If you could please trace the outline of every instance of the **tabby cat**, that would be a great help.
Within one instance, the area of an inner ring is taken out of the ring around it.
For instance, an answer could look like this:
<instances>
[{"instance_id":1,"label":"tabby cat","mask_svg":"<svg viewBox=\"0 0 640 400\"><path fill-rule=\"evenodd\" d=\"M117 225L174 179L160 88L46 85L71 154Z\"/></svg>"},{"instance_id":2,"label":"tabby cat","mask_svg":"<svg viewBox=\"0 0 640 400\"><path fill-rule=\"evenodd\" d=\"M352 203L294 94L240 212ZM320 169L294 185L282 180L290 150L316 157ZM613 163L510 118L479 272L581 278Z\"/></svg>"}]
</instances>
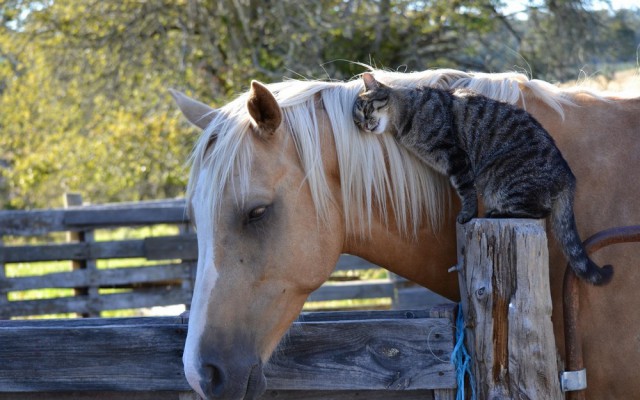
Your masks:
<instances>
[{"instance_id":1,"label":"tabby cat","mask_svg":"<svg viewBox=\"0 0 640 400\"><path fill-rule=\"evenodd\" d=\"M462 208L456 220L462 225L478 215L478 191L486 208L486 218L543 218L551 215L552 228L572 268L579 277L595 285L601 285L610 281L613 271L611 266L598 267L588 256L578 235L573 212L573 203L576 179L550 135L529 113L512 105L490 99L465 89L447 91L428 87L408 88L392 88L377 81L372 74L364 73L365 91L358 96L353 108L354 122L363 132L381 134L386 133L393 134L399 142L429 166L449 177L462 202Z\"/></svg>"}]
</instances>

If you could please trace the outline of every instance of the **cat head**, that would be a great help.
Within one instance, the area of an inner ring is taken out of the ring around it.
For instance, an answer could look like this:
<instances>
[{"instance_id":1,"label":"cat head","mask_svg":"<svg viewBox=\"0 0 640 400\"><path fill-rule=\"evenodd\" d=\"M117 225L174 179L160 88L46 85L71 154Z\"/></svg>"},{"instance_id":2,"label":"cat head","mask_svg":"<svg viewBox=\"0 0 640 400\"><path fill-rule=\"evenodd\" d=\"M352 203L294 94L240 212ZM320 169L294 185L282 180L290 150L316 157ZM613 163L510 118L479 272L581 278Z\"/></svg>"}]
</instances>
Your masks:
<instances>
[{"instance_id":1,"label":"cat head","mask_svg":"<svg viewBox=\"0 0 640 400\"><path fill-rule=\"evenodd\" d=\"M390 118L390 109L389 104L391 88L377 81L371 73L364 73L362 76L365 86L365 91L359 95L354 104L353 111L353 118L356 125L362 132L380 134L385 133L390 126L389 122Z\"/></svg>"}]
</instances>

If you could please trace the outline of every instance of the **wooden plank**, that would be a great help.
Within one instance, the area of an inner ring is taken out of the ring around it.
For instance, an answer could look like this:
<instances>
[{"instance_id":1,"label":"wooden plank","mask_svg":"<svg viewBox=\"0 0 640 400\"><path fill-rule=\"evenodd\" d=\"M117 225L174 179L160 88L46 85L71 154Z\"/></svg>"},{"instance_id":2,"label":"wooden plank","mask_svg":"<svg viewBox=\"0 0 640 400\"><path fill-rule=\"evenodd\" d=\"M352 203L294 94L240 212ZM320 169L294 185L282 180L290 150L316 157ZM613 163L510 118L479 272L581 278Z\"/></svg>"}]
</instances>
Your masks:
<instances>
[{"instance_id":1,"label":"wooden plank","mask_svg":"<svg viewBox=\"0 0 640 400\"><path fill-rule=\"evenodd\" d=\"M4 321L0 331L0 392L68 391L87 390L111 391L190 390L183 375L181 358L187 324L163 324L83 326L76 323L71 327L60 322L59 326L29 326L30 321ZM421 318L405 320L381 320L295 323L276 355L265 368L269 390L352 390L419 390L437 387L451 388L456 385L449 359L453 344L449 320L441 318Z\"/></svg>"},{"instance_id":2,"label":"wooden plank","mask_svg":"<svg viewBox=\"0 0 640 400\"><path fill-rule=\"evenodd\" d=\"M381 400L433 400L433 391L429 390L400 391L386 390L362 390L358 391L338 390L268 390L265 394L258 399L263 400L271 399L280 400ZM202 400L194 393L189 394L182 394L179 400Z\"/></svg>"},{"instance_id":3,"label":"wooden plank","mask_svg":"<svg viewBox=\"0 0 640 400\"><path fill-rule=\"evenodd\" d=\"M187 324L189 320L185 320L179 316L174 317L131 317L109 318L94 318L52 319L11 320L0 320L0 328L14 329L33 328L63 328L70 329L78 327L96 327L101 328L111 326L117 326L172 325L180 325Z\"/></svg>"},{"instance_id":4,"label":"wooden plank","mask_svg":"<svg viewBox=\"0 0 640 400\"><path fill-rule=\"evenodd\" d=\"M157 306L165 306L185 303L191 300L192 295L191 291L184 290L181 286L168 286L161 288L135 289L131 292L111 294L104 294L92 302L92 306L98 311L121 309L141 308ZM11 301L5 307L9 316L24 316L48 314L73 313L80 313L87 309L87 303L89 299L85 296L74 296L58 298L37 300Z\"/></svg>"},{"instance_id":5,"label":"wooden plank","mask_svg":"<svg viewBox=\"0 0 640 400\"><path fill-rule=\"evenodd\" d=\"M353 255L347 254L342 254L339 259L336 265L335 269L336 271L351 270L360 270L380 268L380 267L365 260L359 257Z\"/></svg>"},{"instance_id":6,"label":"wooden plank","mask_svg":"<svg viewBox=\"0 0 640 400\"><path fill-rule=\"evenodd\" d=\"M324 301L333 300L356 299L381 298L393 296L393 285L387 280L370 280L372 281L346 282L341 282L328 285L324 285L315 291L308 297L307 301Z\"/></svg>"},{"instance_id":7,"label":"wooden plank","mask_svg":"<svg viewBox=\"0 0 640 400\"><path fill-rule=\"evenodd\" d=\"M300 399L309 400L325 400L329 399L334 400L433 400L433 391L429 390L405 390L401 391L389 390L382 390L378 391L372 390L362 390L358 391L352 390L325 390L321 391L283 390L269 390L259 399L266 400L270 399L279 400L296 400ZM191 399L179 399L182 400L193 400Z\"/></svg>"},{"instance_id":8,"label":"wooden plank","mask_svg":"<svg viewBox=\"0 0 640 400\"><path fill-rule=\"evenodd\" d=\"M5 263L68 260L104 259L123 258L131 258L144 257L150 260L173 259L179 259L192 260L197 259L197 242L195 234L158 237L150 237L145 239L73 243L36 245L32 246L6 246L3 251Z\"/></svg>"},{"instance_id":9,"label":"wooden plank","mask_svg":"<svg viewBox=\"0 0 640 400\"><path fill-rule=\"evenodd\" d=\"M383 319L396 320L431 318L445 318L452 324L454 320L454 314L457 307L456 303L447 303L432 308L422 309L371 311L309 312L301 313L296 321L297 323L314 322L325 322L367 320L379 320ZM69 319L22 320L20 321L0 320L0 328L25 327L54 327L99 326L140 325L159 325L188 324L189 313L185 312L179 316L171 317L147 317L103 318Z\"/></svg>"},{"instance_id":10,"label":"wooden plank","mask_svg":"<svg viewBox=\"0 0 640 400\"><path fill-rule=\"evenodd\" d=\"M544 221L517 219L475 219L468 223L457 227L461 301L466 327L466 342L471 354L478 398L495 399L531 398L563 399L559 384L555 342L551 320L552 307L549 284L548 253Z\"/></svg>"},{"instance_id":11,"label":"wooden plank","mask_svg":"<svg viewBox=\"0 0 640 400\"><path fill-rule=\"evenodd\" d=\"M0 348L0 391L19 392L27 391L94 390L100 391L137 390L142 386L147 390L189 390L182 373L181 354L187 326L174 325L140 326L111 327L39 328L0 328L3 344Z\"/></svg>"},{"instance_id":12,"label":"wooden plank","mask_svg":"<svg viewBox=\"0 0 640 400\"><path fill-rule=\"evenodd\" d=\"M144 240L122 240L120 241L53 244L30 246L9 246L5 247L4 257L6 263L69 260L98 259L125 258L135 258L144 256Z\"/></svg>"},{"instance_id":13,"label":"wooden plank","mask_svg":"<svg viewBox=\"0 0 640 400\"><path fill-rule=\"evenodd\" d=\"M98 211L94 209L69 209L64 216L64 222L67 226L74 227L94 228L103 227L141 225L168 223L184 223L188 221L184 208L171 206L167 207L163 206L150 206L145 208L133 209L128 208L118 209L102 209Z\"/></svg>"},{"instance_id":14,"label":"wooden plank","mask_svg":"<svg viewBox=\"0 0 640 400\"><path fill-rule=\"evenodd\" d=\"M28 236L43 235L53 231L64 231L69 230L64 223L64 210L30 210L26 211L4 211L0 212L0 236L9 235Z\"/></svg>"},{"instance_id":15,"label":"wooden plank","mask_svg":"<svg viewBox=\"0 0 640 400\"><path fill-rule=\"evenodd\" d=\"M265 369L270 388L285 388L290 390L329 389L335 390L366 389L403 390L445 388L456 387L453 367L449 362L453 339L450 322L445 319L416 319L402 321L392 320L340 321L329 323L307 323L294 325L287 336L284 346L276 351ZM322 373L317 369L322 365Z\"/></svg>"},{"instance_id":16,"label":"wooden plank","mask_svg":"<svg viewBox=\"0 0 640 400\"><path fill-rule=\"evenodd\" d=\"M456 315L458 308L457 303L450 302L430 307L428 310L430 317L439 318L444 318L451 323L452 336L455 341L455 325ZM433 400L457 400L457 388L440 388L438 389L434 389L433 394Z\"/></svg>"},{"instance_id":17,"label":"wooden plank","mask_svg":"<svg viewBox=\"0 0 640 400\"><path fill-rule=\"evenodd\" d=\"M6 318L11 317L7 310L8 298L8 290L2 286L7 280L6 276L5 263L4 263L2 254L4 254L4 244L0 236L0 320Z\"/></svg>"},{"instance_id":18,"label":"wooden plank","mask_svg":"<svg viewBox=\"0 0 640 400\"><path fill-rule=\"evenodd\" d=\"M423 307L428 307L452 301L433 292L426 288L418 286L413 287L399 288L396 286L395 296L393 302L393 308L400 309L414 308L422 306Z\"/></svg>"},{"instance_id":19,"label":"wooden plank","mask_svg":"<svg viewBox=\"0 0 640 400\"><path fill-rule=\"evenodd\" d=\"M180 208L184 210L185 206L185 198L178 198L176 199L162 199L126 202L119 202L99 204L83 205L84 209L97 210L97 211L119 209L135 209L158 208L158 207L165 208Z\"/></svg>"},{"instance_id":20,"label":"wooden plank","mask_svg":"<svg viewBox=\"0 0 640 400\"><path fill-rule=\"evenodd\" d=\"M0 400L96 400L174 400L202 400L195 392L156 391L152 392L105 392L85 391L79 392L13 393L0 393ZM403 391L297 391L269 390L258 399L265 400L271 399L276 400L354 400L434 400L432 390Z\"/></svg>"},{"instance_id":21,"label":"wooden plank","mask_svg":"<svg viewBox=\"0 0 640 400\"><path fill-rule=\"evenodd\" d=\"M69 231L120 226L158 224L163 223L188 223L184 207L184 200L168 200L164 201L157 201L84 206L79 208L40 210L14 211L0 211L0 235L34 236L46 234L50 232Z\"/></svg>"},{"instance_id":22,"label":"wooden plank","mask_svg":"<svg viewBox=\"0 0 640 400\"><path fill-rule=\"evenodd\" d=\"M107 269L99 269L92 273L85 270L75 270L66 272L54 273L38 276L7 278L0 282L0 290L13 291L48 288L73 288L87 286L94 286L103 288L114 287L119 287L127 285L133 286L146 283L161 282L174 282L190 278L193 263L168 264L143 267L134 267Z\"/></svg>"},{"instance_id":23,"label":"wooden plank","mask_svg":"<svg viewBox=\"0 0 640 400\"><path fill-rule=\"evenodd\" d=\"M89 284L87 279L87 284L82 287L77 286L73 288L76 296L88 296L88 309L80 315L85 318L92 317L100 317L99 313L91 307L93 299L97 298L99 295L97 287ZM86 259L82 260L72 260L72 270L85 270L85 276L93 274L96 269L96 260L92 259ZM94 242L94 230L86 230L88 231L67 232L67 241L72 242ZM63 197L65 208L76 206L82 206L82 195L75 193L66 193Z\"/></svg>"},{"instance_id":24,"label":"wooden plank","mask_svg":"<svg viewBox=\"0 0 640 400\"><path fill-rule=\"evenodd\" d=\"M146 258L150 260L171 259L196 260L198 256L198 250L196 234L184 234L186 235L155 237L149 237L144 239L144 253Z\"/></svg>"},{"instance_id":25,"label":"wooden plank","mask_svg":"<svg viewBox=\"0 0 640 400\"><path fill-rule=\"evenodd\" d=\"M357 320L384 319L396 319L400 320L407 319L432 318L447 318L450 322L454 322L453 314L456 307L456 303L446 303L433 308L400 310L368 311L352 311L330 312L311 312L303 313L298 317L298 322L323 322ZM432 313L436 310L441 314L435 315ZM188 314L184 318L188 320Z\"/></svg>"},{"instance_id":26,"label":"wooden plank","mask_svg":"<svg viewBox=\"0 0 640 400\"><path fill-rule=\"evenodd\" d=\"M0 392L0 400L133 400L182 400L186 399L191 400L191 397L181 397L181 394L187 392L165 391L151 391L147 392L139 391L135 392L127 391L122 391L118 392L114 391L68 391L64 392L22 392L4 393ZM198 397L193 400L200 400Z\"/></svg>"}]
</instances>

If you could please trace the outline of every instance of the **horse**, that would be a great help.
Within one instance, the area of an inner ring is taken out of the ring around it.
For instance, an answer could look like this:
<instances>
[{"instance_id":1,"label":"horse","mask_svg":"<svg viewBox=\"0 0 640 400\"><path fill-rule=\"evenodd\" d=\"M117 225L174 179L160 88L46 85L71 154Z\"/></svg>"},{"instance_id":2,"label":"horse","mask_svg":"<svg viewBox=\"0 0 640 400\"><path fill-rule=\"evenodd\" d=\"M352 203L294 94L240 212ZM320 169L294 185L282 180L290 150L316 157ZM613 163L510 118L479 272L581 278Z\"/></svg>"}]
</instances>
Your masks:
<instances>
[{"instance_id":1,"label":"horse","mask_svg":"<svg viewBox=\"0 0 640 400\"><path fill-rule=\"evenodd\" d=\"M455 216L460 204L445 177L427 168L388 135L360 135L351 118L352 104L363 87L360 78L347 81L287 81L265 85L253 80L250 89L218 110L173 90L174 99L188 120L203 131L193 150L186 205L198 232L198 266L183 358L185 375L191 387L204 399L255 399L265 391L266 383L262 368L301 309L308 295L328 279L341 253L355 254L455 301L459 301L457 274L447 272L456 262ZM376 79L389 85L464 88L525 108L551 133L578 179L574 211L582 238L604 229L640 222L640 186L631 174L640 171L640 98L609 96L576 88L566 89L516 73L477 73L444 69L407 73L371 70ZM640 296L636 286L640 281L640 271L634 262L640 255L640 246L630 244L608 248L593 256L595 262L614 264L615 274L611 283L601 288L582 284L580 326L589 385L586 394L591 399L629 399L640 393L640 382L634 370L640 361ZM559 352L563 354L562 285L565 261L554 240L550 240L550 273L554 331Z\"/></svg>"}]
</instances>

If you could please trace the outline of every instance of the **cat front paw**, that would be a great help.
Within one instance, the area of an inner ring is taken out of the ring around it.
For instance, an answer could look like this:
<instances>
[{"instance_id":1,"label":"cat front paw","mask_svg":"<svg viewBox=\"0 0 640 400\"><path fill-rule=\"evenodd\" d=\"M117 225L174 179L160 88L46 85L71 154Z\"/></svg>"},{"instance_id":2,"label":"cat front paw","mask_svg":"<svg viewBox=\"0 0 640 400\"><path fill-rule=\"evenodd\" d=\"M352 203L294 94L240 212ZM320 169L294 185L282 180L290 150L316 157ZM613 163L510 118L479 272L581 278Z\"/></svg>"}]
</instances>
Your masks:
<instances>
[{"instance_id":1,"label":"cat front paw","mask_svg":"<svg viewBox=\"0 0 640 400\"><path fill-rule=\"evenodd\" d=\"M473 211L467 211L463 210L458 214L457 218L457 222L460 224L464 224L468 222L473 218L476 217L477 212Z\"/></svg>"}]
</instances>

